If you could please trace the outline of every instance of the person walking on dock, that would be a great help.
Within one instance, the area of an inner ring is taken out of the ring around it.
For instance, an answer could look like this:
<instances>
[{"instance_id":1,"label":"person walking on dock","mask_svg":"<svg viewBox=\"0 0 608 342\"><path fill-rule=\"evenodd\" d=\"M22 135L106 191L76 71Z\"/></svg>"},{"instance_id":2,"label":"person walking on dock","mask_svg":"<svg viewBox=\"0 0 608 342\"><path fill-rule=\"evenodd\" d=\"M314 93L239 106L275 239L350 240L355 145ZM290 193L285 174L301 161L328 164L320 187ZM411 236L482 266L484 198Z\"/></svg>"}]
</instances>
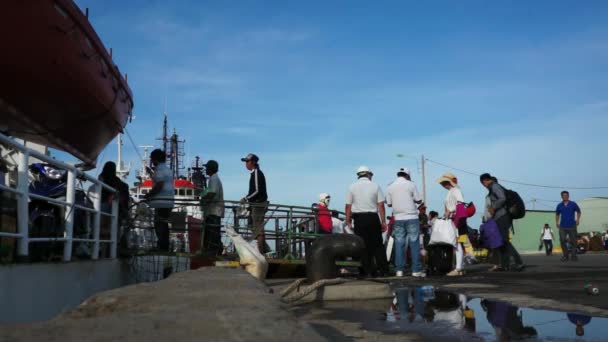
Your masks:
<instances>
[{"instance_id":1,"label":"person walking on dock","mask_svg":"<svg viewBox=\"0 0 608 342\"><path fill-rule=\"evenodd\" d=\"M545 223L545 224L541 232L541 240L544 245L546 254L548 256L552 255L553 245L553 238L554 240L553 232L551 228L548 223Z\"/></svg>"},{"instance_id":2,"label":"person walking on dock","mask_svg":"<svg viewBox=\"0 0 608 342\"><path fill-rule=\"evenodd\" d=\"M458 237L455 250L456 262L455 269L446 274L449 276L460 276L464 275L463 263L464 257L464 244L467 240L466 229L467 229L466 218L461 217L457 217L457 210L459 205L464 205L464 200L462 192L456 182L454 181L455 177L451 174L444 174L436 181L448 191L444 203L444 218L453 220L455 228L458 230Z\"/></svg>"},{"instance_id":3,"label":"person walking on dock","mask_svg":"<svg viewBox=\"0 0 608 342\"><path fill-rule=\"evenodd\" d=\"M420 250L420 227L419 212L416 204L422 204L422 199L415 185L411 180L410 175L410 169L403 167L397 171L397 179L387 188L386 201L387 205L392 208L394 219L393 234L395 238L395 256L396 276L403 277L406 266L406 253L409 246L412 263L412 276L417 277L425 277L426 275L422 269Z\"/></svg>"},{"instance_id":4,"label":"person walking on dock","mask_svg":"<svg viewBox=\"0 0 608 342\"><path fill-rule=\"evenodd\" d=\"M563 254L562 261L568 261L569 257L573 261L577 261L576 249L577 233L577 228L580 222L581 211L577 203L569 200L569 191L562 191L561 194L562 202L557 205L556 210L556 225L559 230L560 242Z\"/></svg>"},{"instance_id":5,"label":"person walking on dock","mask_svg":"<svg viewBox=\"0 0 608 342\"><path fill-rule=\"evenodd\" d=\"M372 173L367 166L360 166L357 171L358 180L351 185L347 194L345 207L346 219L345 221L351 231L354 222L354 232L364 240L366 247L362 260L362 275L378 275L383 276L388 274L388 264L385 253L382 238L382 232L387 230L384 202L384 196L379 186L371 181Z\"/></svg>"},{"instance_id":6,"label":"person walking on dock","mask_svg":"<svg viewBox=\"0 0 608 342\"><path fill-rule=\"evenodd\" d=\"M513 220L507 206L506 190L489 173L485 173L480 176L480 183L489 190L490 205L488 209L488 216L493 219L496 223L500 232L504 244L499 249L499 261L501 270L509 270L510 257L514 257L515 265L511 270L520 271L524 269L523 262L520 255L510 241L510 235L509 231L512 226Z\"/></svg>"},{"instance_id":7,"label":"person walking on dock","mask_svg":"<svg viewBox=\"0 0 608 342\"><path fill-rule=\"evenodd\" d=\"M206 253L212 256L220 255L222 251L221 232L221 220L224 216L224 204L223 185L218 175L219 165L217 161L213 160L209 160L205 165L205 171L208 178L208 184L204 194L201 199L201 204L204 214L204 225L203 248Z\"/></svg>"},{"instance_id":8,"label":"person walking on dock","mask_svg":"<svg viewBox=\"0 0 608 342\"><path fill-rule=\"evenodd\" d=\"M166 153L160 149L156 149L150 153L150 160L154 168L154 172L152 175L153 188L145 195L145 199L149 201L149 206L155 209L155 228L158 240L158 248L160 251L169 252L169 228L168 223L171 211L174 205L174 190L173 175L171 171L166 165Z\"/></svg>"},{"instance_id":9,"label":"person walking on dock","mask_svg":"<svg viewBox=\"0 0 608 342\"><path fill-rule=\"evenodd\" d=\"M268 199L265 175L260 169L258 156L250 152L246 157L241 158L250 174L249 186L249 190L247 195L240 200L250 204L250 211L249 224L251 228L253 236L257 241L258 248L260 253L264 254L266 244L265 240L264 227L265 215L268 208Z\"/></svg>"}]
</instances>

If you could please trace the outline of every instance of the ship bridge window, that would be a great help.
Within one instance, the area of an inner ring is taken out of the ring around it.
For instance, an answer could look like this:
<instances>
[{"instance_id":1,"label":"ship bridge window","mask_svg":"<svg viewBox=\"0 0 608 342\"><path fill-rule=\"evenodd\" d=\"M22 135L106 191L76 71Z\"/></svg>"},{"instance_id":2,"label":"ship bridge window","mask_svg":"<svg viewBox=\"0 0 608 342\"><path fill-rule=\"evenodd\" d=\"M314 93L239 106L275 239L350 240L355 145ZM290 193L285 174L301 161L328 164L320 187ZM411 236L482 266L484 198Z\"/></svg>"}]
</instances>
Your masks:
<instances>
[{"instance_id":1,"label":"ship bridge window","mask_svg":"<svg viewBox=\"0 0 608 342\"><path fill-rule=\"evenodd\" d=\"M147 189L142 189L141 193L144 194L146 194L150 191Z\"/></svg>"},{"instance_id":2,"label":"ship bridge window","mask_svg":"<svg viewBox=\"0 0 608 342\"><path fill-rule=\"evenodd\" d=\"M178 190L176 189L174 189L174 195L178 195Z\"/></svg>"},{"instance_id":3,"label":"ship bridge window","mask_svg":"<svg viewBox=\"0 0 608 342\"><path fill-rule=\"evenodd\" d=\"M185 190L183 189L179 189L179 196L185 196Z\"/></svg>"},{"instance_id":4,"label":"ship bridge window","mask_svg":"<svg viewBox=\"0 0 608 342\"><path fill-rule=\"evenodd\" d=\"M187 196L192 196L193 194L193 193L192 189L188 189L186 192Z\"/></svg>"}]
</instances>

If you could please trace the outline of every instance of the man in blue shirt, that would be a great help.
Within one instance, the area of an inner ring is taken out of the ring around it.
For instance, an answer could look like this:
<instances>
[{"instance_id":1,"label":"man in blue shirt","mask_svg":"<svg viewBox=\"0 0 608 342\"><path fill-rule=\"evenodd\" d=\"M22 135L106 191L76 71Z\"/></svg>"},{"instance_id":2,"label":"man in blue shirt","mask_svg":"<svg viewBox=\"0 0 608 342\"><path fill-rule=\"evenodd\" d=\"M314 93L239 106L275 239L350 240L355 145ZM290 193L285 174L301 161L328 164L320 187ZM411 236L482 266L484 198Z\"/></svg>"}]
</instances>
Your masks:
<instances>
[{"instance_id":1,"label":"man in blue shirt","mask_svg":"<svg viewBox=\"0 0 608 342\"><path fill-rule=\"evenodd\" d=\"M560 242L563 254L562 261L567 261L570 253L572 261L577 261L576 250L577 232L577 228L580 222L581 211L578 205L574 202L569 200L569 191L562 191L561 195L562 199L561 203L557 205L556 212L556 226L559 228Z\"/></svg>"}]
</instances>

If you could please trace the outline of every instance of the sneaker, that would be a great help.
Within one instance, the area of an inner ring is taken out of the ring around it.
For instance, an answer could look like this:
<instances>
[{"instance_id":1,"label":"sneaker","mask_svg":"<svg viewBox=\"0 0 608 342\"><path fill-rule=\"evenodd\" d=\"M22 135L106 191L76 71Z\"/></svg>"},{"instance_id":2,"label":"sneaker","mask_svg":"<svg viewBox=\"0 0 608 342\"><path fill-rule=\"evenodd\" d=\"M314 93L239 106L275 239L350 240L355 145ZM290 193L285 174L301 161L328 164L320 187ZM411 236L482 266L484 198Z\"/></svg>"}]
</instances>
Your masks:
<instances>
[{"instance_id":1,"label":"sneaker","mask_svg":"<svg viewBox=\"0 0 608 342\"><path fill-rule=\"evenodd\" d=\"M413 277L422 278L426 277L426 273L424 272L413 272L412 275Z\"/></svg>"},{"instance_id":2,"label":"sneaker","mask_svg":"<svg viewBox=\"0 0 608 342\"><path fill-rule=\"evenodd\" d=\"M568 257L567 256L563 256L560 260L563 262L564 262L568 261Z\"/></svg>"},{"instance_id":3,"label":"sneaker","mask_svg":"<svg viewBox=\"0 0 608 342\"><path fill-rule=\"evenodd\" d=\"M402 277L404 276L404 272L402 271L397 271L396 273L396 277Z\"/></svg>"},{"instance_id":4,"label":"sneaker","mask_svg":"<svg viewBox=\"0 0 608 342\"><path fill-rule=\"evenodd\" d=\"M521 264L517 264L513 266L509 269L513 271L519 272L523 271L525 269L525 265Z\"/></svg>"}]
</instances>

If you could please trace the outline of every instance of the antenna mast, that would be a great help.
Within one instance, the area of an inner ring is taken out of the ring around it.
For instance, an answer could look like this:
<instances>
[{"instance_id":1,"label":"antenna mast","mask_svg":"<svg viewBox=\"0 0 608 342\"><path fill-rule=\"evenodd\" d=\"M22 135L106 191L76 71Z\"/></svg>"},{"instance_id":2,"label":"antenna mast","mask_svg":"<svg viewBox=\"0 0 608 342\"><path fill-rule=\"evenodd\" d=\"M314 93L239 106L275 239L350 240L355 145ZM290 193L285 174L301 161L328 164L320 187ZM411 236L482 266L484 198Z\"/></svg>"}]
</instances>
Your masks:
<instances>
[{"instance_id":1,"label":"antenna mast","mask_svg":"<svg viewBox=\"0 0 608 342\"><path fill-rule=\"evenodd\" d=\"M117 167L116 173L118 177L124 180L128 177L129 173L130 173L131 165L130 163L125 167L124 163L122 159L122 148L123 144L122 137L122 133L119 133L118 136L117 142L118 146Z\"/></svg>"}]
</instances>

